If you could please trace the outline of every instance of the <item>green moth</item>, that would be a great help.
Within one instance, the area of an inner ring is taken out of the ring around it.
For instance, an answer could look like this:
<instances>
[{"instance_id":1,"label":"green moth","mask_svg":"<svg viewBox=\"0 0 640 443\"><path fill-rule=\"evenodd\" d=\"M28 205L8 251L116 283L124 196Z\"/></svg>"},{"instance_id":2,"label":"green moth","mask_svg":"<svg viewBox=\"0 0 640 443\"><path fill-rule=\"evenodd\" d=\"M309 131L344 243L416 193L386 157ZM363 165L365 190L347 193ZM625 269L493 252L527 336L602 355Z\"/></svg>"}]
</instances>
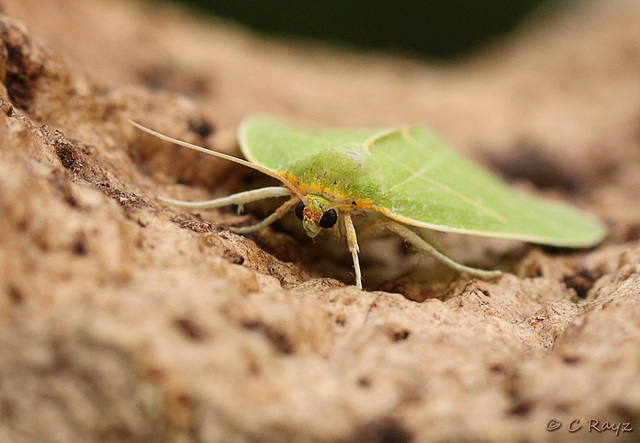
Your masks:
<instances>
[{"instance_id":1,"label":"green moth","mask_svg":"<svg viewBox=\"0 0 640 443\"><path fill-rule=\"evenodd\" d=\"M263 228L293 209L309 236L313 238L324 229L331 229L345 236L353 261L357 287L362 288L358 243L352 215L366 214L387 229L399 235L421 252L427 253L456 270L480 277L500 276L500 271L488 271L468 267L454 261L437 250L409 227L424 228L440 231L512 239L560 247L590 247L601 241L606 232L605 226L595 218L567 204L523 194L468 160L444 144L433 132L422 126L415 126L354 130L312 129L295 126L270 118L253 117L242 122L238 132L240 147L247 161L171 138L132 122L138 128L164 140L256 169L280 181L284 186L268 187L201 202L191 202L162 198L165 202L187 208L207 209L235 204L240 205L267 198L284 197L289 198L272 214L253 226L231 228L234 232L247 233Z\"/></svg>"}]
</instances>

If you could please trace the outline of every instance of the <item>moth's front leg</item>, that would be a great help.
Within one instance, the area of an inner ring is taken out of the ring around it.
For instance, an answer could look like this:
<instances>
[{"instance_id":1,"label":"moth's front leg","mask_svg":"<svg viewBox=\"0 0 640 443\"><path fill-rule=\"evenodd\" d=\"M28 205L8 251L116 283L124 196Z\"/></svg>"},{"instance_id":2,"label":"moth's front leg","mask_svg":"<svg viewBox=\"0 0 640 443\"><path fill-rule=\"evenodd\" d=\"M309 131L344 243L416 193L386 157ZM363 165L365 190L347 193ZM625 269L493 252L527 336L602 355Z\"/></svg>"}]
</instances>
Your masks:
<instances>
[{"instance_id":1,"label":"moth's front leg","mask_svg":"<svg viewBox=\"0 0 640 443\"><path fill-rule=\"evenodd\" d=\"M359 289L363 289L362 284L362 279L360 266L359 261L359 248L357 240L357 237L354 225L350 215L348 211L342 211L342 215L348 247L352 255L354 265L354 269L356 278L356 285Z\"/></svg>"}]
</instances>

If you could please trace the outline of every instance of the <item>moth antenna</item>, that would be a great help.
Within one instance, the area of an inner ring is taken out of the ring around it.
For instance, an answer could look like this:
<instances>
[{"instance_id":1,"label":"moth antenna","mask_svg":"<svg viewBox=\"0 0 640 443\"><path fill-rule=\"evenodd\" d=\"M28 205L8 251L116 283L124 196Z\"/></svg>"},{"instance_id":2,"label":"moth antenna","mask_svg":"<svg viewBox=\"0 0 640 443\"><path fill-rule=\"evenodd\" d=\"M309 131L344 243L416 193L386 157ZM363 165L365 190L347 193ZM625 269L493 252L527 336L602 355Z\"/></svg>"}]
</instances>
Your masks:
<instances>
[{"instance_id":1,"label":"moth antenna","mask_svg":"<svg viewBox=\"0 0 640 443\"><path fill-rule=\"evenodd\" d=\"M301 199L306 202L307 200L303 194L288 180L273 170L263 166L226 154L209 149L174 138L165 135L144 126L132 120L128 120L132 125L141 130L162 140L170 142L202 153L234 162L261 172L276 179L282 183Z\"/></svg>"}]
</instances>

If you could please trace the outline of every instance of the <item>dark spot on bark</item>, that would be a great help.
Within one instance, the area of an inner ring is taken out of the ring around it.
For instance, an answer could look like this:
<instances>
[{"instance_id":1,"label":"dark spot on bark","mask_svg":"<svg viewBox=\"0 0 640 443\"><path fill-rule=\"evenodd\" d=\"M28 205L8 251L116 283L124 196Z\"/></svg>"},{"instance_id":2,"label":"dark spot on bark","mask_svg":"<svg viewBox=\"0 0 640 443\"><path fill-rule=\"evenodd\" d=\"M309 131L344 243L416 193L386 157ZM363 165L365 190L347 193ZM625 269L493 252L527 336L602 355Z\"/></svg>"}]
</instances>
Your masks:
<instances>
[{"instance_id":1,"label":"dark spot on bark","mask_svg":"<svg viewBox=\"0 0 640 443\"><path fill-rule=\"evenodd\" d=\"M208 77L202 74L183 69L178 71L174 65L157 63L136 71L139 82L144 84L152 90L168 90L192 97L204 96L211 93L212 86Z\"/></svg>"},{"instance_id":2,"label":"dark spot on bark","mask_svg":"<svg viewBox=\"0 0 640 443\"><path fill-rule=\"evenodd\" d=\"M403 443L413 441L413 434L402 425L397 419L386 417L376 420L367 422L360 425L356 428L354 437L352 440L356 442L395 443Z\"/></svg>"},{"instance_id":3,"label":"dark spot on bark","mask_svg":"<svg viewBox=\"0 0 640 443\"><path fill-rule=\"evenodd\" d=\"M40 42L26 33L24 28L8 20L1 20L0 25L0 57L3 59L1 63L6 66L6 70L0 74L0 81L5 84L10 101L18 108L29 111L33 104L34 99L42 77L55 75L47 66L51 58L50 54L42 47ZM54 81L59 80L55 77Z\"/></svg>"},{"instance_id":4,"label":"dark spot on bark","mask_svg":"<svg viewBox=\"0 0 640 443\"><path fill-rule=\"evenodd\" d=\"M621 399L613 400L613 404L610 406L612 414L617 417L619 417L619 422L629 423L633 423L637 418L637 409L635 404L627 402Z\"/></svg>"},{"instance_id":5,"label":"dark spot on bark","mask_svg":"<svg viewBox=\"0 0 640 443\"><path fill-rule=\"evenodd\" d=\"M547 189L551 188L562 189L569 192L573 192L584 184L580 178L568 168L555 161L539 149L525 142L520 146L515 147L510 153L489 159L490 164L507 178L513 180L528 180L540 189Z\"/></svg>"},{"instance_id":6,"label":"dark spot on bark","mask_svg":"<svg viewBox=\"0 0 640 443\"><path fill-rule=\"evenodd\" d=\"M278 351L283 354L292 354L294 350L293 344L287 335L273 326L258 320L254 320L250 321L242 322L242 326L250 330L258 331L263 334Z\"/></svg>"},{"instance_id":7,"label":"dark spot on bark","mask_svg":"<svg viewBox=\"0 0 640 443\"><path fill-rule=\"evenodd\" d=\"M189 130L195 133L203 139L211 135L215 130L214 126L202 117L194 117L189 120Z\"/></svg>"},{"instance_id":8,"label":"dark spot on bark","mask_svg":"<svg viewBox=\"0 0 640 443\"><path fill-rule=\"evenodd\" d=\"M177 395L175 399L176 403L182 406L188 407L192 407L195 403L193 398L189 395L185 393L181 393Z\"/></svg>"},{"instance_id":9,"label":"dark spot on bark","mask_svg":"<svg viewBox=\"0 0 640 443\"><path fill-rule=\"evenodd\" d=\"M13 285L9 285L7 289L9 298L15 305L19 305L23 304L25 299L24 295L20 289Z\"/></svg>"},{"instance_id":10,"label":"dark spot on bark","mask_svg":"<svg viewBox=\"0 0 640 443\"><path fill-rule=\"evenodd\" d=\"M406 330L401 330L399 331L394 331L391 335L391 337L390 337L393 342L397 342L406 340L410 335L410 331Z\"/></svg>"},{"instance_id":11,"label":"dark spot on bark","mask_svg":"<svg viewBox=\"0 0 640 443\"><path fill-rule=\"evenodd\" d=\"M483 282L475 279L472 279L467 283L462 291L462 293L470 292L474 292L474 291L482 293L484 296L489 297L491 296L489 290L483 287Z\"/></svg>"},{"instance_id":12,"label":"dark spot on bark","mask_svg":"<svg viewBox=\"0 0 640 443\"><path fill-rule=\"evenodd\" d=\"M16 414L16 409L14 403L9 400L5 399L0 399L0 416L6 420L10 420L14 418Z\"/></svg>"},{"instance_id":13,"label":"dark spot on bark","mask_svg":"<svg viewBox=\"0 0 640 443\"><path fill-rule=\"evenodd\" d=\"M57 190L61 195L63 200L71 207L76 208L80 206L72 191L70 183L64 172L55 169L49 177L49 180L53 188Z\"/></svg>"},{"instance_id":14,"label":"dark spot on bark","mask_svg":"<svg viewBox=\"0 0 640 443\"><path fill-rule=\"evenodd\" d=\"M23 46L14 45L8 42L6 46L7 52L7 66L5 83L9 97L13 104L17 107L28 111L34 99L34 91L39 78L44 70L42 66L34 68L23 51Z\"/></svg>"},{"instance_id":15,"label":"dark spot on bark","mask_svg":"<svg viewBox=\"0 0 640 443\"><path fill-rule=\"evenodd\" d=\"M563 362L568 365L570 366L574 366L579 364L582 360L581 357L568 355L563 357Z\"/></svg>"},{"instance_id":16,"label":"dark spot on bark","mask_svg":"<svg viewBox=\"0 0 640 443\"><path fill-rule=\"evenodd\" d=\"M532 404L530 402L526 401L521 401L514 404L514 406L509 410L509 414L512 415L522 417L528 415L532 408Z\"/></svg>"},{"instance_id":17,"label":"dark spot on bark","mask_svg":"<svg viewBox=\"0 0 640 443\"><path fill-rule=\"evenodd\" d=\"M178 317L173 322L174 326L188 339L194 341L201 341L205 339L208 335L203 327L197 323L193 320L185 317Z\"/></svg>"},{"instance_id":18,"label":"dark spot on bark","mask_svg":"<svg viewBox=\"0 0 640 443\"><path fill-rule=\"evenodd\" d=\"M247 367L249 375L254 376L259 376L263 371L261 366L254 360L252 359L247 362Z\"/></svg>"},{"instance_id":19,"label":"dark spot on bark","mask_svg":"<svg viewBox=\"0 0 640 443\"><path fill-rule=\"evenodd\" d=\"M0 100L0 109L6 116L11 117L16 117L16 113L13 105L10 103Z\"/></svg>"},{"instance_id":20,"label":"dark spot on bark","mask_svg":"<svg viewBox=\"0 0 640 443\"><path fill-rule=\"evenodd\" d=\"M84 233L79 233L73 243L72 248L73 252L77 255L85 255L87 251L86 244L86 239Z\"/></svg>"},{"instance_id":21,"label":"dark spot on bark","mask_svg":"<svg viewBox=\"0 0 640 443\"><path fill-rule=\"evenodd\" d=\"M51 147L58 158L62 166L68 171L73 174L73 180L81 179L89 183L93 184L99 189L106 193L104 189L104 183L108 181L107 176L103 168L97 165L93 160L91 154L91 148L86 145L78 145L73 143L61 132L57 130L52 130L45 125L39 128L34 128L44 140Z\"/></svg>"},{"instance_id":22,"label":"dark spot on bark","mask_svg":"<svg viewBox=\"0 0 640 443\"><path fill-rule=\"evenodd\" d=\"M576 273L565 277L563 281L566 286L575 290L576 294L581 298L586 298L589 290L590 290L596 280L601 277L602 274L594 270L582 269Z\"/></svg>"},{"instance_id":23,"label":"dark spot on bark","mask_svg":"<svg viewBox=\"0 0 640 443\"><path fill-rule=\"evenodd\" d=\"M187 229L191 230L198 233L212 233L212 228L210 223L201 221L193 220L187 220L176 218L175 217L172 221L177 224L180 228Z\"/></svg>"},{"instance_id":24,"label":"dark spot on bark","mask_svg":"<svg viewBox=\"0 0 640 443\"><path fill-rule=\"evenodd\" d=\"M624 232L623 237L623 241L635 241L639 239L640 239L640 223L636 224L632 224L628 226Z\"/></svg>"},{"instance_id":25,"label":"dark spot on bark","mask_svg":"<svg viewBox=\"0 0 640 443\"><path fill-rule=\"evenodd\" d=\"M222 253L222 258L233 264L240 265L241 265L245 262L245 258L240 254L231 249L227 249Z\"/></svg>"},{"instance_id":26,"label":"dark spot on bark","mask_svg":"<svg viewBox=\"0 0 640 443\"><path fill-rule=\"evenodd\" d=\"M532 278L540 277L543 276L543 269L541 264L537 259L536 261L532 263L526 268L525 273L525 277Z\"/></svg>"},{"instance_id":27,"label":"dark spot on bark","mask_svg":"<svg viewBox=\"0 0 640 443\"><path fill-rule=\"evenodd\" d=\"M169 89L167 85L170 83L169 78L171 75L171 68L164 65L153 65L138 71L137 74L139 81L152 90Z\"/></svg>"},{"instance_id":28,"label":"dark spot on bark","mask_svg":"<svg viewBox=\"0 0 640 443\"><path fill-rule=\"evenodd\" d=\"M64 168L76 174L81 168L77 154L73 148L71 144L55 143L55 152L61 163Z\"/></svg>"}]
</instances>

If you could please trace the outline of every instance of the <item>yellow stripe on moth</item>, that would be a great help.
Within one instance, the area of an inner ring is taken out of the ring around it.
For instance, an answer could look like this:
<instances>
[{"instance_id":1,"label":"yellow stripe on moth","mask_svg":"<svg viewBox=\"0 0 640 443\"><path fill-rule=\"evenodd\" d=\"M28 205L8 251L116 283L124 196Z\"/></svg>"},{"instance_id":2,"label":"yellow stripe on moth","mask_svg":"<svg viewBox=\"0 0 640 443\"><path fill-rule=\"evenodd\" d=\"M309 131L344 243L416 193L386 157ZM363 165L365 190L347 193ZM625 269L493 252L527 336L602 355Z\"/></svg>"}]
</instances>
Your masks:
<instances>
[{"instance_id":1,"label":"yellow stripe on moth","mask_svg":"<svg viewBox=\"0 0 640 443\"><path fill-rule=\"evenodd\" d=\"M354 206L358 209L371 209L373 206L373 202L370 198L364 199L354 198L346 195L327 185L320 185L316 183L304 183L299 181L298 177L290 173L283 173L278 171L278 173L284 177L298 189L301 194L305 195L313 194L327 197L333 202L346 202L345 206ZM355 206L350 204L355 201Z\"/></svg>"}]
</instances>

